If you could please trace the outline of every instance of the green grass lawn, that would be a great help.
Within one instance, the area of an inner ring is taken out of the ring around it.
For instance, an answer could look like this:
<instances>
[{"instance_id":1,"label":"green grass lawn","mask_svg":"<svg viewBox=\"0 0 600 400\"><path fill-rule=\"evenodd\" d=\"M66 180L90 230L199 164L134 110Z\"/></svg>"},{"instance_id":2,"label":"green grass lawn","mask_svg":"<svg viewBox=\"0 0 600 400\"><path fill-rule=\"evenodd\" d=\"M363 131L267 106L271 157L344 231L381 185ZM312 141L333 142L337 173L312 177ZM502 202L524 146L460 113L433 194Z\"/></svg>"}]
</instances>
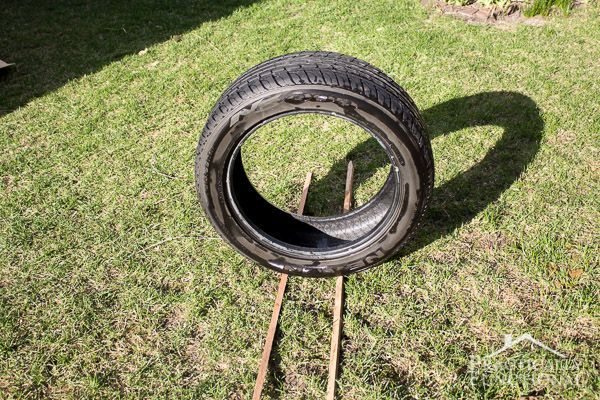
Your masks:
<instances>
[{"instance_id":1,"label":"green grass lawn","mask_svg":"<svg viewBox=\"0 0 600 400\"><path fill-rule=\"evenodd\" d=\"M594 398L600 389L597 366L600 359L599 280L600 8L592 5L566 16L552 16L544 27L520 26L508 29L471 25L427 11L416 1L296 1L274 0L230 2L137 1L133 2L8 1L0 14L0 59L18 64L0 83L0 398L250 398L276 290L278 275L247 261L217 237L196 200L193 171L196 142L211 107L230 82L254 64L283 53L308 49L337 51L365 59L385 71L409 92L422 112L431 135L436 165L436 186L424 226L410 246L397 259L348 279L339 394L342 399L443 398L516 398L526 394L560 398ZM265 127L244 149L252 179L268 198L283 208L294 209L307 170L316 174L307 207L315 215L340 211L346 159L354 160L357 170L356 203L366 202L386 176L385 159L364 133L332 118L290 119ZM265 394L272 399L324 398L335 280L291 278L282 311L280 333ZM485 364L480 358L502 347L505 333L515 337L527 333L569 357L570 369L549 352L523 344Z\"/></svg>"}]
</instances>

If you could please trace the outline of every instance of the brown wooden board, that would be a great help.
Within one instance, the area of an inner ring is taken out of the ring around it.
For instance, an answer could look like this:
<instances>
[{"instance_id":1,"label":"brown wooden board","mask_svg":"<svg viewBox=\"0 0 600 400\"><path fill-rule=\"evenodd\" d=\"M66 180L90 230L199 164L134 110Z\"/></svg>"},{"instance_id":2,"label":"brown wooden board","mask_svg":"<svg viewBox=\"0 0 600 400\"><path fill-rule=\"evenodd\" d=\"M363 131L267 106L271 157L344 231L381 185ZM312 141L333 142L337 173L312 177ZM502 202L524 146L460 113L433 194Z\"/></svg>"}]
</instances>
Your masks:
<instances>
[{"instance_id":1,"label":"brown wooden board","mask_svg":"<svg viewBox=\"0 0 600 400\"><path fill-rule=\"evenodd\" d=\"M335 399L336 383L339 367L341 336L343 325L343 311L344 277L340 276L336 278L336 286L334 304L333 327L330 356L329 371L327 391L327 399L331 400ZM252 398L254 400L260 400L265 381L277 327L280 312L288 278L288 274L281 274L277 293L273 311L264 347ZM343 212L345 213L351 210L354 171L352 160L348 164L344 197ZM303 214L306 202L312 175L309 171L306 177L298 210L298 214Z\"/></svg>"},{"instance_id":2,"label":"brown wooden board","mask_svg":"<svg viewBox=\"0 0 600 400\"><path fill-rule=\"evenodd\" d=\"M264 347L252 398L254 400L259 400L261 396L265 380L276 331L284 293L286 288L288 278L288 274L280 274L280 280L277 293L272 315L266 338ZM299 214L303 214L306 203L308 192L312 177L312 172L307 173L297 213Z\"/></svg>"},{"instance_id":3,"label":"brown wooden board","mask_svg":"<svg viewBox=\"0 0 600 400\"><path fill-rule=\"evenodd\" d=\"M336 381L338 376L339 366L341 338L343 326L344 286L344 276L338 276L336 280L334 304L333 327L331 343L329 371L326 400L334 400L336 391ZM344 213L350 211L352 200L353 178L354 171L352 161L348 162L343 209Z\"/></svg>"}]
</instances>

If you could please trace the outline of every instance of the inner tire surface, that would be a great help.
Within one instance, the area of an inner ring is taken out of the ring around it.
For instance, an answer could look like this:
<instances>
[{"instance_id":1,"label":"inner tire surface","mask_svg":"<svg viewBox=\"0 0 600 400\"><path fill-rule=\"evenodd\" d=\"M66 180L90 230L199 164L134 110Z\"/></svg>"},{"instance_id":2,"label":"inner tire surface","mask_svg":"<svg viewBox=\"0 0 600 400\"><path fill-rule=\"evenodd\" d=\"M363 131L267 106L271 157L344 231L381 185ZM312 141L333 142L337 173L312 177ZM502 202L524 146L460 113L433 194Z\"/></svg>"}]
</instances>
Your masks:
<instances>
[{"instance_id":1,"label":"inner tire surface","mask_svg":"<svg viewBox=\"0 0 600 400\"><path fill-rule=\"evenodd\" d=\"M417 108L406 92L384 73L364 61L339 54L322 52L302 52L281 56L258 65L238 78L223 94L211 112L198 144L195 169L196 187L201 204L214 227L224 239L244 255L264 266L287 274L316 277L346 275L380 264L398 251L412 236L427 206L433 185L434 169L430 144ZM279 209L263 198L252 185L245 172L240 149L245 140L261 126L281 117L304 113L317 113L339 117L357 125L371 134L385 150L391 165L390 172L381 190L366 204L346 214L327 217L300 216Z\"/></svg>"}]
</instances>

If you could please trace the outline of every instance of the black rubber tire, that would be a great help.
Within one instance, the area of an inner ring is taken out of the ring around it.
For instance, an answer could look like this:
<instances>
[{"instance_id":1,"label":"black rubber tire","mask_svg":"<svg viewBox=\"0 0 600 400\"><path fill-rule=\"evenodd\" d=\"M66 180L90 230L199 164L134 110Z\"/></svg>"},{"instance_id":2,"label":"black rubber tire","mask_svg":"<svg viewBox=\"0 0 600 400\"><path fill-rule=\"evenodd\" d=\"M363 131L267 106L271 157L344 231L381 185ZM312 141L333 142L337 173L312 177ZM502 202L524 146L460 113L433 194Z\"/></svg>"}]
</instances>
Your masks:
<instances>
[{"instance_id":1,"label":"black rubber tire","mask_svg":"<svg viewBox=\"0 0 600 400\"><path fill-rule=\"evenodd\" d=\"M199 200L211 222L222 237L243 254L262 265L277 271L294 275L322 277L353 273L379 264L397 252L414 233L426 209L432 190L434 175L433 159L430 144L417 108L406 92L381 71L363 61L340 54L325 52L302 52L278 57L257 65L238 78L223 94L211 112L198 144L195 171ZM259 127L280 117L299 113L318 113L336 116L357 124L375 137L387 153L391 164L389 177L379 193L366 204L346 214L329 217L309 217L288 213L275 207L258 194L244 172L240 149L243 141Z\"/></svg>"}]
</instances>

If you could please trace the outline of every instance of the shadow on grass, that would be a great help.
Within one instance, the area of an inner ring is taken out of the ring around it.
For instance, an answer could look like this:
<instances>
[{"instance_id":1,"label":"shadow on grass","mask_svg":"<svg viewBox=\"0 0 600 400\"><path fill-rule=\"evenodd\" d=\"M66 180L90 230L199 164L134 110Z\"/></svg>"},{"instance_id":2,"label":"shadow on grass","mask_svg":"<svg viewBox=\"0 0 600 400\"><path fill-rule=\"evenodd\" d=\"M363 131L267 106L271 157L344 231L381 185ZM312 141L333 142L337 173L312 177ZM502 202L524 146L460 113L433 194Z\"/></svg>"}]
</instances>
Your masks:
<instances>
[{"instance_id":1,"label":"shadow on grass","mask_svg":"<svg viewBox=\"0 0 600 400\"><path fill-rule=\"evenodd\" d=\"M177 0L143 0L121 1L60 0L51 2L38 0L4 0L0 14L0 59L17 65L0 80L0 116L10 112L34 98L61 87L68 81L93 72L127 55L136 53L153 44L161 42L195 28L204 22L221 18L228 15L238 8L252 4L254 0L189 1Z\"/></svg>"},{"instance_id":2,"label":"shadow on grass","mask_svg":"<svg viewBox=\"0 0 600 400\"><path fill-rule=\"evenodd\" d=\"M471 220L489 205L497 200L522 174L538 152L544 125L536 104L532 99L519 93L498 91L482 93L450 100L425 110L422 114L429 129L430 139L466 128L487 125L503 127L504 133L480 162L434 189L429 209L416 236L398 256L406 255L431 243ZM347 161L353 160L358 171L353 179L355 187L368 180L378 168L388 165L387 157L382 157L383 151L374 138L369 138L349 151L347 155L334 164L326 176L312 183L310 193L320 193L332 195L342 193ZM371 384L385 387L390 398L411 398L409 388L414 383L386 363L386 355L380 352L376 355L378 368L370 375ZM275 345L270 366L272 370L269 379L275 386L269 393L275 399L283 389L282 385L285 375L280 366L281 360ZM374 326L363 315L353 315L366 330L373 330Z\"/></svg>"},{"instance_id":3,"label":"shadow on grass","mask_svg":"<svg viewBox=\"0 0 600 400\"><path fill-rule=\"evenodd\" d=\"M430 205L423 222L415 237L399 255L406 255L431 243L467 223L490 204L496 201L520 176L535 156L539 148L544 125L536 104L532 99L520 93L500 91L496 92L486 92L450 100L425 110L422 114L429 131L430 139L469 127L489 125L502 127L504 131L502 136L480 162L433 190ZM379 156L383 151L372 137L354 148L334 165L326 176L313 183L311 192L328 191L340 181L348 160L354 160L358 157L367 158L372 154L371 158L378 161L367 165L355 178L355 187L370 178L377 169L386 165L387 160Z\"/></svg>"},{"instance_id":4,"label":"shadow on grass","mask_svg":"<svg viewBox=\"0 0 600 400\"><path fill-rule=\"evenodd\" d=\"M504 133L480 162L434 189L429 209L415 237L397 257L409 254L433 242L473 219L479 213L496 200L520 177L539 150L544 124L536 104L532 99L519 93L498 91L482 93L450 100L425 110L423 114L431 139L470 127L489 125L503 127ZM311 191L326 191L342 179L348 160L370 158L378 161L363 167L361 173L355 176L355 187L370 178L377 169L388 165L388 161L380 156L383 151L374 139L370 138L354 148L333 166L325 177L313 183ZM382 360L379 370L372 379L386 387L390 397L410 398L409 391L412 382L392 369L385 369L385 354L379 353L377 359ZM366 330L374 329L371 323L361 315L353 315Z\"/></svg>"}]
</instances>

